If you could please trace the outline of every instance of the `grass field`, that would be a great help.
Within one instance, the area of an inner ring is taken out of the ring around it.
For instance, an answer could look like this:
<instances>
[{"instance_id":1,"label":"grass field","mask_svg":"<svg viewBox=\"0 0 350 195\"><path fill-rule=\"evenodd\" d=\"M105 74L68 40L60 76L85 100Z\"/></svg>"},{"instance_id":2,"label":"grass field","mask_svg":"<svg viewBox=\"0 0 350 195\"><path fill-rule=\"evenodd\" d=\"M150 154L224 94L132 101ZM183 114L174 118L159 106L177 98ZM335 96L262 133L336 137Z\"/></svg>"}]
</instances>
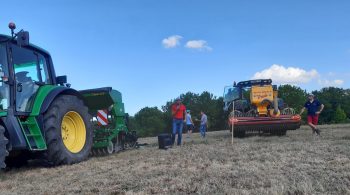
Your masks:
<instances>
[{"instance_id":1,"label":"grass field","mask_svg":"<svg viewBox=\"0 0 350 195\"><path fill-rule=\"evenodd\" d=\"M350 194L350 125L330 125L321 127L322 133L321 137L312 136L311 131L308 127L303 127L299 130L287 132L287 136L282 137L270 136L253 136L242 139L233 139L235 144L231 145L231 137L229 131L209 132L206 140L201 140L198 134L193 134L193 140L185 139L182 147L176 147L165 151L157 148L157 138L144 138L139 141L149 143L149 145L136 150L127 151L104 157L94 157L87 161L76 165L45 168L35 164L1 173L0 194L72 194L76 193L93 194L164 194L168 193L175 194Z\"/></svg>"}]
</instances>

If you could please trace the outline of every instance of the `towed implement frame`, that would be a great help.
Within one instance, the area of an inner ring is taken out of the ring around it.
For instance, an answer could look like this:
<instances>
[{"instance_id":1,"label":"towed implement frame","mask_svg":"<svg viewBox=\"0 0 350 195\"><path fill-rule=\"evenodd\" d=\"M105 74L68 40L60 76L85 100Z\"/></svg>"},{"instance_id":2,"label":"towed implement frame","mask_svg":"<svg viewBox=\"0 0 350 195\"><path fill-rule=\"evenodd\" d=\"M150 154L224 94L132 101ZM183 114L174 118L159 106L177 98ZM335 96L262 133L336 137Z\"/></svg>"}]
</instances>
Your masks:
<instances>
[{"instance_id":1,"label":"towed implement frame","mask_svg":"<svg viewBox=\"0 0 350 195\"><path fill-rule=\"evenodd\" d=\"M124 110L124 105L122 101L122 96L120 92L109 87L104 87L106 88L102 88L83 90L79 92L84 96L84 101L87 106L89 110L89 113L92 117L92 123L94 135L93 140L93 145L91 153L93 155L97 155L110 154L128 148L137 147L137 139L135 131L130 132L128 129L128 116Z\"/></svg>"}]
</instances>

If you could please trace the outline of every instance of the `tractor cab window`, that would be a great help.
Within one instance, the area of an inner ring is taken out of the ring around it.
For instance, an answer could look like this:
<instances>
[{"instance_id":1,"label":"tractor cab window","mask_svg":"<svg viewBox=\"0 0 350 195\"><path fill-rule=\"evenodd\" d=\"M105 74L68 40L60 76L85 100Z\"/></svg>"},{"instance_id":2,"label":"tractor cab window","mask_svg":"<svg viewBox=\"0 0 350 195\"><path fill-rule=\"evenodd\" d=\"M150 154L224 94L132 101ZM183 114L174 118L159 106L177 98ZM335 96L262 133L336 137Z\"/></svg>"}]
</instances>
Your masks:
<instances>
[{"instance_id":1,"label":"tractor cab window","mask_svg":"<svg viewBox=\"0 0 350 195\"><path fill-rule=\"evenodd\" d=\"M44 82L46 84L51 84L49 74L48 67L46 62L46 58L43 55L39 54L38 53L39 67L40 73L42 82Z\"/></svg>"},{"instance_id":2,"label":"tractor cab window","mask_svg":"<svg viewBox=\"0 0 350 195\"><path fill-rule=\"evenodd\" d=\"M7 83L8 77L8 69L7 58L6 45L2 43L1 45L0 43L0 112L7 109L9 104L9 87Z\"/></svg>"},{"instance_id":3,"label":"tractor cab window","mask_svg":"<svg viewBox=\"0 0 350 195\"><path fill-rule=\"evenodd\" d=\"M228 111L233 101L239 98L240 96L240 89L237 87L231 86L227 86L226 88L225 86L223 98L224 104L224 110L227 111Z\"/></svg>"},{"instance_id":4,"label":"tractor cab window","mask_svg":"<svg viewBox=\"0 0 350 195\"><path fill-rule=\"evenodd\" d=\"M12 57L15 75L16 85L16 110L20 112L31 112L33 103L37 92L40 85L47 82L47 74L45 74L46 70L46 64L43 57L39 54L31 50L19 47L15 45L12 45Z\"/></svg>"},{"instance_id":5,"label":"tractor cab window","mask_svg":"<svg viewBox=\"0 0 350 195\"><path fill-rule=\"evenodd\" d=\"M230 102L240 97L240 89L238 87L228 86L229 87L225 87L224 94L223 99L224 97L224 102Z\"/></svg>"}]
</instances>

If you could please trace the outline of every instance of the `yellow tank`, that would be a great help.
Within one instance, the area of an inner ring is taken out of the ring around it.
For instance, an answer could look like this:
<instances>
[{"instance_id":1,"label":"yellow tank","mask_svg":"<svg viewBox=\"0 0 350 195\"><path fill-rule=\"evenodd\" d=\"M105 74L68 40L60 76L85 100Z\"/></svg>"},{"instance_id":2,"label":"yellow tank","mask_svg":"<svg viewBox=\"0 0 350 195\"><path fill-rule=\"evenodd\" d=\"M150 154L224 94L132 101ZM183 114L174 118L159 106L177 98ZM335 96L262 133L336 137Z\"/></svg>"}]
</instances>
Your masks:
<instances>
[{"instance_id":1,"label":"yellow tank","mask_svg":"<svg viewBox=\"0 0 350 195\"><path fill-rule=\"evenodd\" d=\"M268 114L268 110L267 108L270 103L273 102L274 98L273 88L272 85L265 85L261 86L257 85L251 87L250 100L252 105L256 106L258 112L260 116L267 116Z\"/></svg>"}]
</instances>

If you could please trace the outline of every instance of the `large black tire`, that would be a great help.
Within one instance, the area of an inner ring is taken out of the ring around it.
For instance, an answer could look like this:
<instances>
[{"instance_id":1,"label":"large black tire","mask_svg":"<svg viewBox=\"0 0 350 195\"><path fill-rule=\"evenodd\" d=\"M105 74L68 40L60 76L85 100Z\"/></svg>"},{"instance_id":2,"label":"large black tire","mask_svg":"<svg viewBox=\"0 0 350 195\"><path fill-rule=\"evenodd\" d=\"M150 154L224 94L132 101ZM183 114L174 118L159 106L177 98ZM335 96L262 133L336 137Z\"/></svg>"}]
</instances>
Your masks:
<instances>
[{"instance_id":1,"label":"large black tire","mask_svg":"<svg viewBox=\"0 0 350 195\"><path fill-rule=\"evenodd\" d=\"M7 148L8 140L5 135L5 129L4 127L0 125L0 169L2 169L6 167L5 160L9 153L8 154Z\"/></svg>"},{"instance_id":2,"label":"large black tire","mask_svg":"<svg viewBox=\"0 0 350 195\"><path fill-rule=\"evenodd\" d=\"M90 120L90 116L88 112L88 108L84 104L82 100L75 96L69 95L60 95L54 100L44 115L44 124L43 128L47 145L47 149L44 154L44 159L48 165L53 165L53 166L65 164L71 164L78 163L87 159L91 150L93 143L93 133L92 126ZM79 152L71 152L65 145L62 136L62 132L61 127L64 116L70 112L74 112L79 114L83 121L85 125L86 138L84 144L82 148Z\"/></svg>"},{"instance_id":3,"label":"large black tire","mask_svg":"<svg viewBox=\"0 0 350 195\"><path fill-rule=\"evenodd\" d=\"M136 148L138 143L137 142L138 139L136 131L130 131L132 132L127 132L126 135L127 148Z\"/></svg>"}]
</instances>

